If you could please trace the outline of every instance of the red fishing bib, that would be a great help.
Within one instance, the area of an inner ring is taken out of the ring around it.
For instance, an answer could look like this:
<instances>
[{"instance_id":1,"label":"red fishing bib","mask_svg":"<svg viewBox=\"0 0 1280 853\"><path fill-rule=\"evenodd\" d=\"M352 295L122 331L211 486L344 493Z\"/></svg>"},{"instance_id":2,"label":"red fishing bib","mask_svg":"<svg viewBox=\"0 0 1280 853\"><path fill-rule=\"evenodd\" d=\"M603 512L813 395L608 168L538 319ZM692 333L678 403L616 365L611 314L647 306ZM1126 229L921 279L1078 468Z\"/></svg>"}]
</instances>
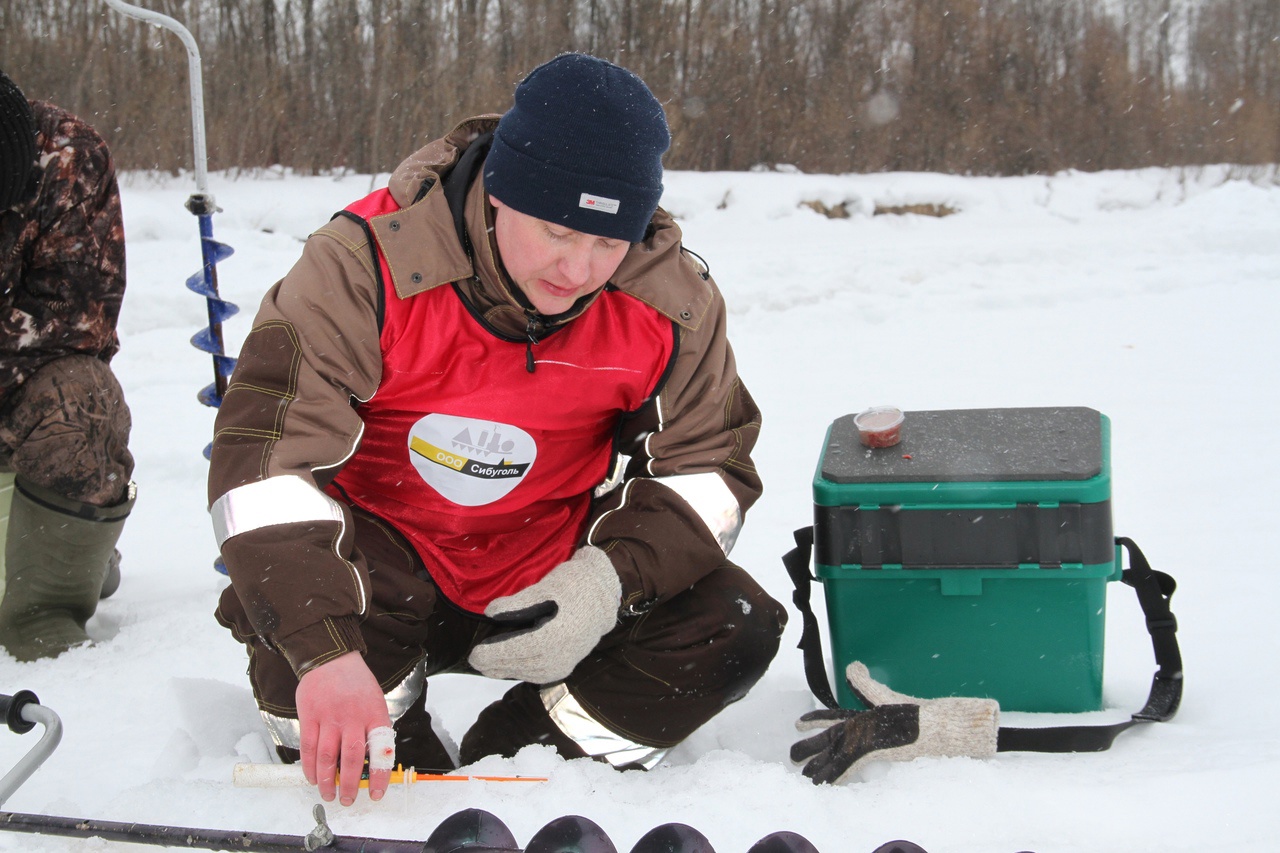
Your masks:
<instances>
[{"instance_id":1,"label":"red fishing bib","mask_svg":"<svg viewBox=\"0 0 1280 853\"><path fill-rule=\"evenodd\" d=\"M357 408L366 427L359 448L334 481L344 497L390 522L411 541L445 596L466 610L480 613L492 599L524 589L568 557L580 541L593 489L607 477L614 433L621 415L638 408L652 394L675 348L671 321L624 292L605 290L583 314L534 346L535 371L526 370L526 343L503 340L484 327L468 310L453 287L441 286L403 300L396 295L385 259L380 257L386 305L381 337L382 379L375 396ZM364 218L397 209L388 191L382 189L347 209Z\"/></svg>"}]
</instances>

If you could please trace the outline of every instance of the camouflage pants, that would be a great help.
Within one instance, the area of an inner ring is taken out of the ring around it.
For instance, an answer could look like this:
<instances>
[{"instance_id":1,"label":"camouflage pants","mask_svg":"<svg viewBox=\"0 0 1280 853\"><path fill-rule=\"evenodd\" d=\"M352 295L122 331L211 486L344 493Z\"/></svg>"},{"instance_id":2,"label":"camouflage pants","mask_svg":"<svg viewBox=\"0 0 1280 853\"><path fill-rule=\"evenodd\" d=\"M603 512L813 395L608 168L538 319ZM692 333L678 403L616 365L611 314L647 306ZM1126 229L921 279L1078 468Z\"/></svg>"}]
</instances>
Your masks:
<instances>
[{"instance_id":1,"label":"camouflage pants","mask_svg":"<svg viewBox=\"0 0 1280 853\"><path fill-rule=\"evenodd\" d=\"M95 357L72 355L50 362L25 381L9 398L0 412L0 470L12 471L28 481L70 499L99 506L113 505L122 498L133 471L134 460L127 446L132 419L121 388L109 366Z\"/></svg>"}]
</instances>

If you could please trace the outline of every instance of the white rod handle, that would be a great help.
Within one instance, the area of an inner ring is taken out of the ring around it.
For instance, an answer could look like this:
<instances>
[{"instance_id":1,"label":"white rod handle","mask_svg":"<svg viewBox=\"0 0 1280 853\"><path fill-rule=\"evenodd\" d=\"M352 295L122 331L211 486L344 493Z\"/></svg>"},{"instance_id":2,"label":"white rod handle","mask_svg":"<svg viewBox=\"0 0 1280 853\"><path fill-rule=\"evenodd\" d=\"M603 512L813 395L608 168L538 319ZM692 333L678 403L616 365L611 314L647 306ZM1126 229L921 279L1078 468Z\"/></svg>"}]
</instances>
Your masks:
<instances>
[{"instance_id":1,"label":"white rod handle","mask_svg":"<svg viewBox=\"0 0 1280 853\"><path fill-rule=\"evenodd\" d=\"M280 788L309 787L300 765L290 765L263 763L237 763L233 771L233 783L235 787L264 788Z\"/></svg>"}]
</instances>

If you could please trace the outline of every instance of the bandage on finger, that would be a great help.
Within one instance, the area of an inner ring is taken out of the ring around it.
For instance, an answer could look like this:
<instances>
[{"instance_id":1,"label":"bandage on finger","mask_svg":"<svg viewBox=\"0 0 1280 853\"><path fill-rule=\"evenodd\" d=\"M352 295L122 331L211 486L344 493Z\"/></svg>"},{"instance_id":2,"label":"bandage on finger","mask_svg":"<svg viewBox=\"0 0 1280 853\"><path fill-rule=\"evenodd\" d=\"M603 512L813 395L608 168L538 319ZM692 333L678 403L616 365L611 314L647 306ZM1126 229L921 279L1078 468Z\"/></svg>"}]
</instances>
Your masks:
<instances>
[{"instance_id":1,"label":"bandage on finger","mask_svg":"<svg viewBox=\"0 0 1280 853\"><path fill-rule=\"evenodd\" d=\"M382 726L370 730L367 737L369 765L370 771L391 771L395 765L395 732L390 726Z\"/></svg>"}]
</instances>

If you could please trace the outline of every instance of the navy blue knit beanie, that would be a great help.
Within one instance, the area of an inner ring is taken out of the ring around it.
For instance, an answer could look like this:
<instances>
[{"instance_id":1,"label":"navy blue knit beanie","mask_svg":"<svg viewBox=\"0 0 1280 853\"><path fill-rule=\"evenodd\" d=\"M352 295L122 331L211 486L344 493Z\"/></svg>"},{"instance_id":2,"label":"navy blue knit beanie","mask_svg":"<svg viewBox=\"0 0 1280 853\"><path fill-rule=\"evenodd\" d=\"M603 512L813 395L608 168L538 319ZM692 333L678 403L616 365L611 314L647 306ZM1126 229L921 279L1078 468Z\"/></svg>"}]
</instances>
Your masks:
<instances>
[{"instance_id":1,"label":"navy blue knit beanie","mask_svg":"<svg viewBox=\"0 0 1280 853\"><path fill-rule=\"evenodd\" d=\"M631 72L606 61L583 54L564 54L536 68L516 88L513 107L501 117L484 169L485 188L492 196L521 213L589 234L640 243L662 194L662 156L671 142L662 106L641 79Z\"/></svg>"},{"instance_id":2,"label":"navy blue knit beanie","mask_svg":"<svg viewBox=\"0 0 1280 853\"><path fill-rule=\"evenodd\" d=\"M10 78L0 70L0 211L7 210L24 198L36 159L36 132L32 110L24 94Z\"/></svg>"}]
</instances>

